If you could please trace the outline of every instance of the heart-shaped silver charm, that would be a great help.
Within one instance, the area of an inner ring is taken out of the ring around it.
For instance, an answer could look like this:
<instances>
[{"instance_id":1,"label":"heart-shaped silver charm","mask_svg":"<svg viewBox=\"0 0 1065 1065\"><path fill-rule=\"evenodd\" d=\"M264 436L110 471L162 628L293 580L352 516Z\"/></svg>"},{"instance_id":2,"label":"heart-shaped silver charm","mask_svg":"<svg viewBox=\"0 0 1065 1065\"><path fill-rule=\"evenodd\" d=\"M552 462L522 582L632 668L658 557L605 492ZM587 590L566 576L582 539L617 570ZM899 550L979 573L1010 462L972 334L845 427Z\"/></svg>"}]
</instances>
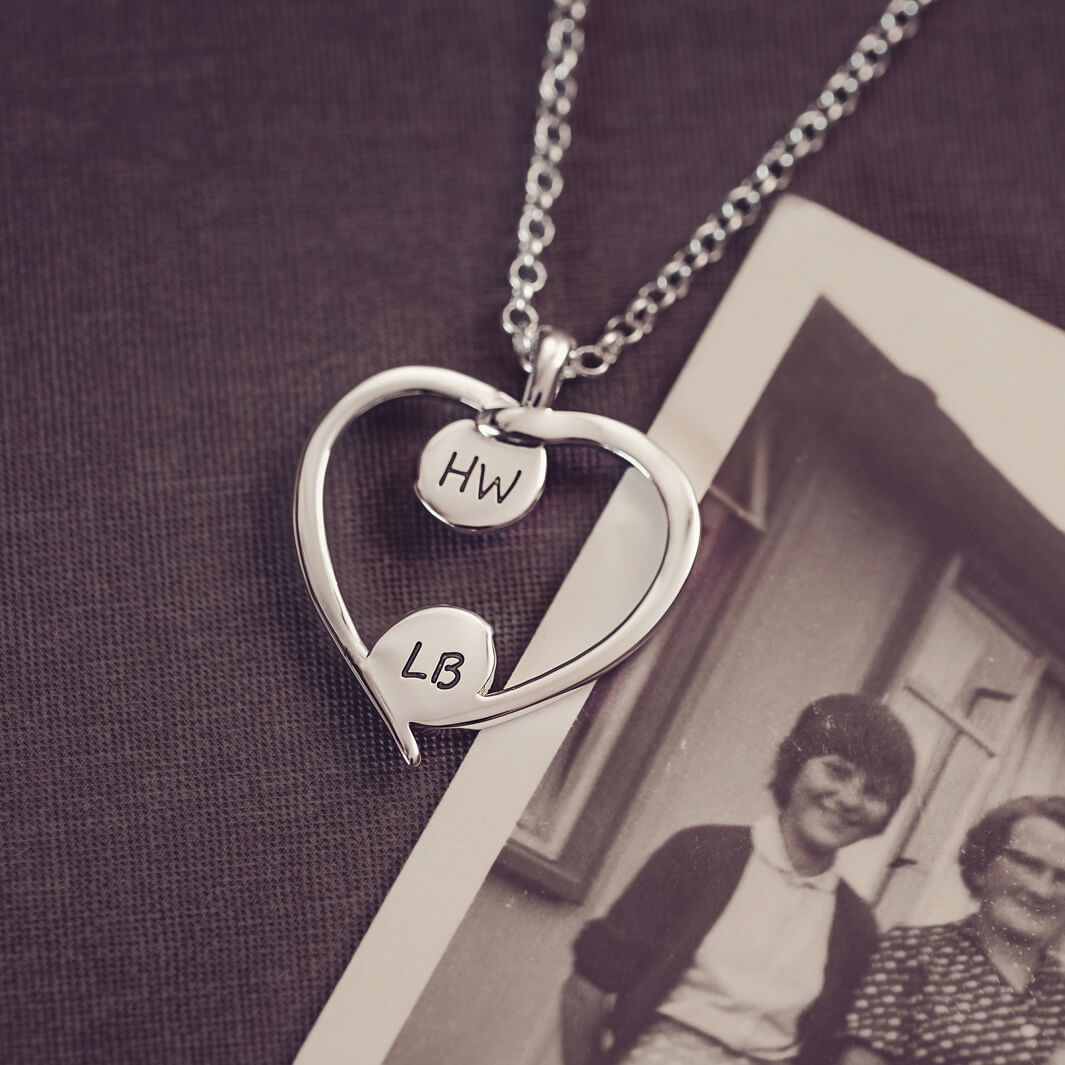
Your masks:
<instances>
[{"instance_id":1,"label":"heart-shaped silver charm","mask_svg":"<svg viewBox=\"0 0 1065 1065\"><path fill-rule=\"evenodd\" d=\"M605 416L549 409L558 388L558 367L546 371L547 389L541 392L536 366L522 403L478 380L448 369L411 366L385 371L365 381L342 398L319 423L304 450L297 481L294 518L298 554L310 594L334 641L389 728L408 763L417 764L421 756L410 724L478 729L530 711L609 670L643 642L677 596L693 564L699 536L698 504L686 477L672 459L641 432ZM476 416L445 427L424 449L416 490L428 510L460 529L496 528L520 519L536 502L543 486L547 445L578 444L602 448L620 457L654 485L665 512L666 534L663 554L651 584L636 605L604 638L569 660L519 684L490 692L497 660L491 626L476 614L451 606L430 607L405 616L385 632L370 650L364 643L341 595L327 543L324 515L324 483L332 448L341 433L362 415L383 402L417 394L452 399L472 409Z\"/></svg>"}]
</instances>

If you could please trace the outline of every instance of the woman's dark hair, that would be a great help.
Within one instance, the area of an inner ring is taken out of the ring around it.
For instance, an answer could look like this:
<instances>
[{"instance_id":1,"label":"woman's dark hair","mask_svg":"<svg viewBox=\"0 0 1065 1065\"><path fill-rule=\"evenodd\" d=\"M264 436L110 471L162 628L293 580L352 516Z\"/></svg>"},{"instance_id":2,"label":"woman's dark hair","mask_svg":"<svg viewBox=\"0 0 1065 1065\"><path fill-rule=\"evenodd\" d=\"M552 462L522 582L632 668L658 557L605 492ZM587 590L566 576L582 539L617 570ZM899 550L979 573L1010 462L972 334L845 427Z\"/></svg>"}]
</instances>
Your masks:
<instances>
[{"instance_id":1,"label":"woman's dark hair","mask_svg":"<svg viewBox=\"0 0 1065 1065\"><path fill-rule=\"evenodd\" d=\"M815 700L802 711L795 725L778 749L770 788L778 806L782 809L788 805L794 783L804 764L813 758L836 754L853 763L870 776L886 783L890 811L892 816L912 785L915 761L914 748L907 729L888 707L868 697L856 694L835 694Z\"/></svg>"},{"instance_id":2,"label":"woman's dark hair","mask_svg":"<svg viewBox=\"0 0 1065 1065\"><path fill-rule=\"evenodd\" d=\"M958 856L961 878L972 896L979 897L981 889L979 881L990 865L1008 846L1015 824L1026 817L1040 817L1054 822L1065 828L1065 796L1027 796L1011 799L988 811L969 830Z\"/></svg>"}]
</instances>

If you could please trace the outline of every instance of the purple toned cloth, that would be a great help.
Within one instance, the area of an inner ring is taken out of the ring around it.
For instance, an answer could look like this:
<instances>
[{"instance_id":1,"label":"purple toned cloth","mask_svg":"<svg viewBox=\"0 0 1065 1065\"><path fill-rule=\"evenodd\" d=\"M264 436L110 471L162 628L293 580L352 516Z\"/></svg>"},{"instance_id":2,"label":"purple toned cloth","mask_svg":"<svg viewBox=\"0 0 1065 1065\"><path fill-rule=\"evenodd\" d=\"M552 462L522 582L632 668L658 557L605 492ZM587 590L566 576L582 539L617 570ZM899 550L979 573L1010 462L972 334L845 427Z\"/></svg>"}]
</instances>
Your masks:
<instances>
[{"instance_id":1,"label":"purple toned cloth","mask_svg":"<svg viewBox=\"0 0 1065 1065\"><path fill-rule=\"evenodd\" d=\"M522 381L499 325L529 150L547 4L420 0L388 6L336 0L86 4L10 3L0 41L0 543L2 751L0 1048L21 1065L288 1062L295 1053L471 742L460 732L424 737L424 766L409 772L319 623L301 582L290 530L293 480L303 441L324 409L367 374L406 362L444 364L520 392ZM880 11L862 0L641 3L613 0L592 7L548 284L539 302L546 319L590 340L787 127ZM1060 160L1063 8L1054 0L1012 6L973 0L940 5L822 152L804 163L792 188L1058 325L1065 324ZM440 410L403 402L338 451L327 511L344 589L371 635L426 602L458 602L490 619L498 633L501 678L509 673L610 489L613 471L568 455L553 498L521 527L478 548L432 521L410 493L417 442L442 423ZM560 402L647 426L741 259L748 237L603 381L566 386Z\"/></svg>"}]
</instances>

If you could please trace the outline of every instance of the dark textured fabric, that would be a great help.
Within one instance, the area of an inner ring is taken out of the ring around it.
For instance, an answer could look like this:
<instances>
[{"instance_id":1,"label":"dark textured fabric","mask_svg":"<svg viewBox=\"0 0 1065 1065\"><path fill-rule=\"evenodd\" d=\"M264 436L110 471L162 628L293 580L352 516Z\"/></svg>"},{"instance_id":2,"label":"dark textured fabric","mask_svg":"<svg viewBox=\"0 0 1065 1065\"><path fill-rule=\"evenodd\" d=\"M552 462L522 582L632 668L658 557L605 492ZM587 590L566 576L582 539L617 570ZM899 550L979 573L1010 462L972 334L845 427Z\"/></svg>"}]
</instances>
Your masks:
<instances>
[{"instance_id":1,"label":"dark textured fabric","mask_svg":"<svg viewBox=\"0 0 1065 1065\"><path fill-rule=\"evenodd\" d=\"M606 1060L619 1062L649 1025L654 1013L688 968L700 944L724 912L742 876L752 847L750 829L741 826L699 825L684 829L667 840L648 860L604 917L589 922L575 941L575 968L581 975L606 991L619 993L610 1023L615 1037ZM800 1052L796 1060L801 1065L833 1065L836 1035L842 1026L850 992L862 974L876 944L876 924L867 906L844 881L836 889L836 907L829 936L824 985L818 997L806 1008L799 1020Z\"/></svg>"},{"instance_id":2,"label":"dark textured fabric","mask_svg":"<svg viewBox=\"0 0 1065 1065\"><path fill-rule=\"evenodd\" d=\"M480 0L368 4L348 1L13 2L0 35L0 669L3 778L0 1039L7 1060L32 1063L285 1062L295 1053L469 744L463 733L425 736L423 767L407 771L319 623L302 586L292 542L290 509L295 464L315 418L364 375L409 361L453 366L515 391L522 385L498 326L530 139L547 4ZM543 310L550 321L590 339L783 130L880 10L864 0L614 1L593 6ZM793 188L1057 324L1065 324L1060 108L1063 13L1058 0L1013 4L943 3L820 155L805 162ZM608 492L613 472L574 453L555 462L570 469L535 515L510 535L466 540L429 519L409 492L417 441L448 416L436 406L399 403L339 447L328 503L343 584L370 636L416 605L454 601L483 613L498 629L505 677ZM567 387L560 402L647 426L750 241L748 237L606 380Z\"/></svg>"}]
</instances>

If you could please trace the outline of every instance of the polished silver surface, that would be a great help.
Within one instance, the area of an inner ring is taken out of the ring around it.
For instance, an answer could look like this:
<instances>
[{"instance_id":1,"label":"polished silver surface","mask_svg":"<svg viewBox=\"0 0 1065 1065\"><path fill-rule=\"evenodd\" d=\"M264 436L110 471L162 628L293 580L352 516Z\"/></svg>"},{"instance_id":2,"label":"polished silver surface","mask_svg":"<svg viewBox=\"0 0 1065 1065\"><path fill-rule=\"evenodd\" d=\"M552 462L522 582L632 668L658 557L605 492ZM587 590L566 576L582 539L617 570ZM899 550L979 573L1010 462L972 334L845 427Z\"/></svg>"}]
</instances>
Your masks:
<instances>
[{"instance_id":1,"label":"polished silver surface","mask_svg":"<svg viewBox=\"0 0 1065 1065\"><path fill-rule=\"evenodd\" d=\"M337 581L328 546L324 513L325 478L333 446L343 431L359 417L387 400L424 394L448 397L476 411L516 404L514 399L481 381L443 368L412 366L385 371L361 383L345 395L320 421L306 444L298 472L294 509L294 528L300 564L312 598L322 620L342 654L384 719L408 763L415 764L420 760L419 748L407 724L389 714L387 705L365 666L369 653L348 610Z\"/></svg>"},{"instance_id":2,"label":"polished silver surface","mask_svg":"<svg viewBox=\"0 0 1065 1065\"><path fill-rule=\"evenodd\" d=\"M491 626L475 613L456 607L438 606L423 609L407 615L388 629L376 642L367 657L364 669L385 704L391 708L400 708L408 720L429 723L452 714L465 712L477 697L486 693L494 678L497 658ZM403 745L405 755L410 750L417 758L417 747L412 735L405 735ZM397 729L404 729L403 723L396 722ZM390 710L391 718L396 719L396 711Z\"/></svg>"},{"instance_id":3,"label":"polished silver surface","mask_svg":"<svg viewBox=\"0 0 1065 1065\"><path fill-rule=\"evenodd\" d=\"M862 88L888 70L892 49L918 31L921 11L936 0L890 0L879 18L858 42L812 102L765 153L748 176L735 187L619 315L610 319L594 343L575 347L566 366L565 376L597 376L606 372L624 350L651 333L659 313L687 294L693 275L719 259L732 235L757 220L766 201L789 184L797 161L821 148L831 127L854 111ZM502 323L525 367L529 369L542 326L533 298L545 285L548 274L541 256L555 234L550 212L564 186L560 165L571 140L570 114L577 89L575 71L584 47L585 0L555 0L545 47L531 162L527 173L525 202L518 226L518 254L508 270L512 296L502 311Z\"/></svg>"},{"instance_id":4,"label":"polished silver surface","mask_svg":"<svg viewBox=\"0 0 1065 1065\"><path fill-rule=\"evenodd\" d=\"M522 402L523 406L538 408L549 408L557 397L563 383L566 369L576 345L574 339L563 331L546 327L541 329L537 338L537 345L531 363Z\"/></svg>"},{"instance_id":5,"label":"polished silver surface","mask_svg":"<svg viewBox=\"0 0 1065 1065\"><path fill-rule=\"evenodd\" d=\"M481 431L473 420L468 419L446 426L433 436L422 451L415 488L417 496L432 514L452 527L464 531L478 531L503 528L520 520L533 508L541 496L546 479L547 457L543 446L517 444L503 441L493 434Z\"/></svg>"},{"instance_id":6,"label":"polished silver surface","mask_svg":"<svg viewBox=\"0 0 1065 1065\"><path fill-rule=\"evenodd\" d=\"M481 728L527 712L609 670L646 639L680 591L694 561L699 535L698 503L684 474L670 457L642 433L619 422L597 415L520 404L487 384L453 371L430 367L401 367L375 375L348 393L325 416L308 441L298 472L294 508L294 526L300 562L313 602L340 651L380 713L408 762L415 765L421 758L411 725ZM388 400L412 395L431 395L455 400L476 412L474 432L496 438L502 446L588 445L605 449L628 463L653 485L664 510L665 542L653 579L634 607L600 640L568 659L521 683L490 692L495 656L489 624L470 612L447 606L429 607L395 623L371 651L363 641L340 591L328 546L324 514L324 485L332 448L343 431L366 412Z\"/></svg>"},{"instance_id":7,"label":"polished silver surface","mask_svg":"<svg viewBox=\"0 0 1065 1065\"><path fill-rule=\"evenodd\" d=\"M504 528L526 516L540 498L546 481L547 463L546 451L538 440L499 440L494 428L486 423L467 420L444 427L428 441L421 455L415 493L431 514L462 532ZM550 329L542 331L526 383L522 406L548 408L558 395L574 342L566 333Z\"/></svg>"}]
</instances>

